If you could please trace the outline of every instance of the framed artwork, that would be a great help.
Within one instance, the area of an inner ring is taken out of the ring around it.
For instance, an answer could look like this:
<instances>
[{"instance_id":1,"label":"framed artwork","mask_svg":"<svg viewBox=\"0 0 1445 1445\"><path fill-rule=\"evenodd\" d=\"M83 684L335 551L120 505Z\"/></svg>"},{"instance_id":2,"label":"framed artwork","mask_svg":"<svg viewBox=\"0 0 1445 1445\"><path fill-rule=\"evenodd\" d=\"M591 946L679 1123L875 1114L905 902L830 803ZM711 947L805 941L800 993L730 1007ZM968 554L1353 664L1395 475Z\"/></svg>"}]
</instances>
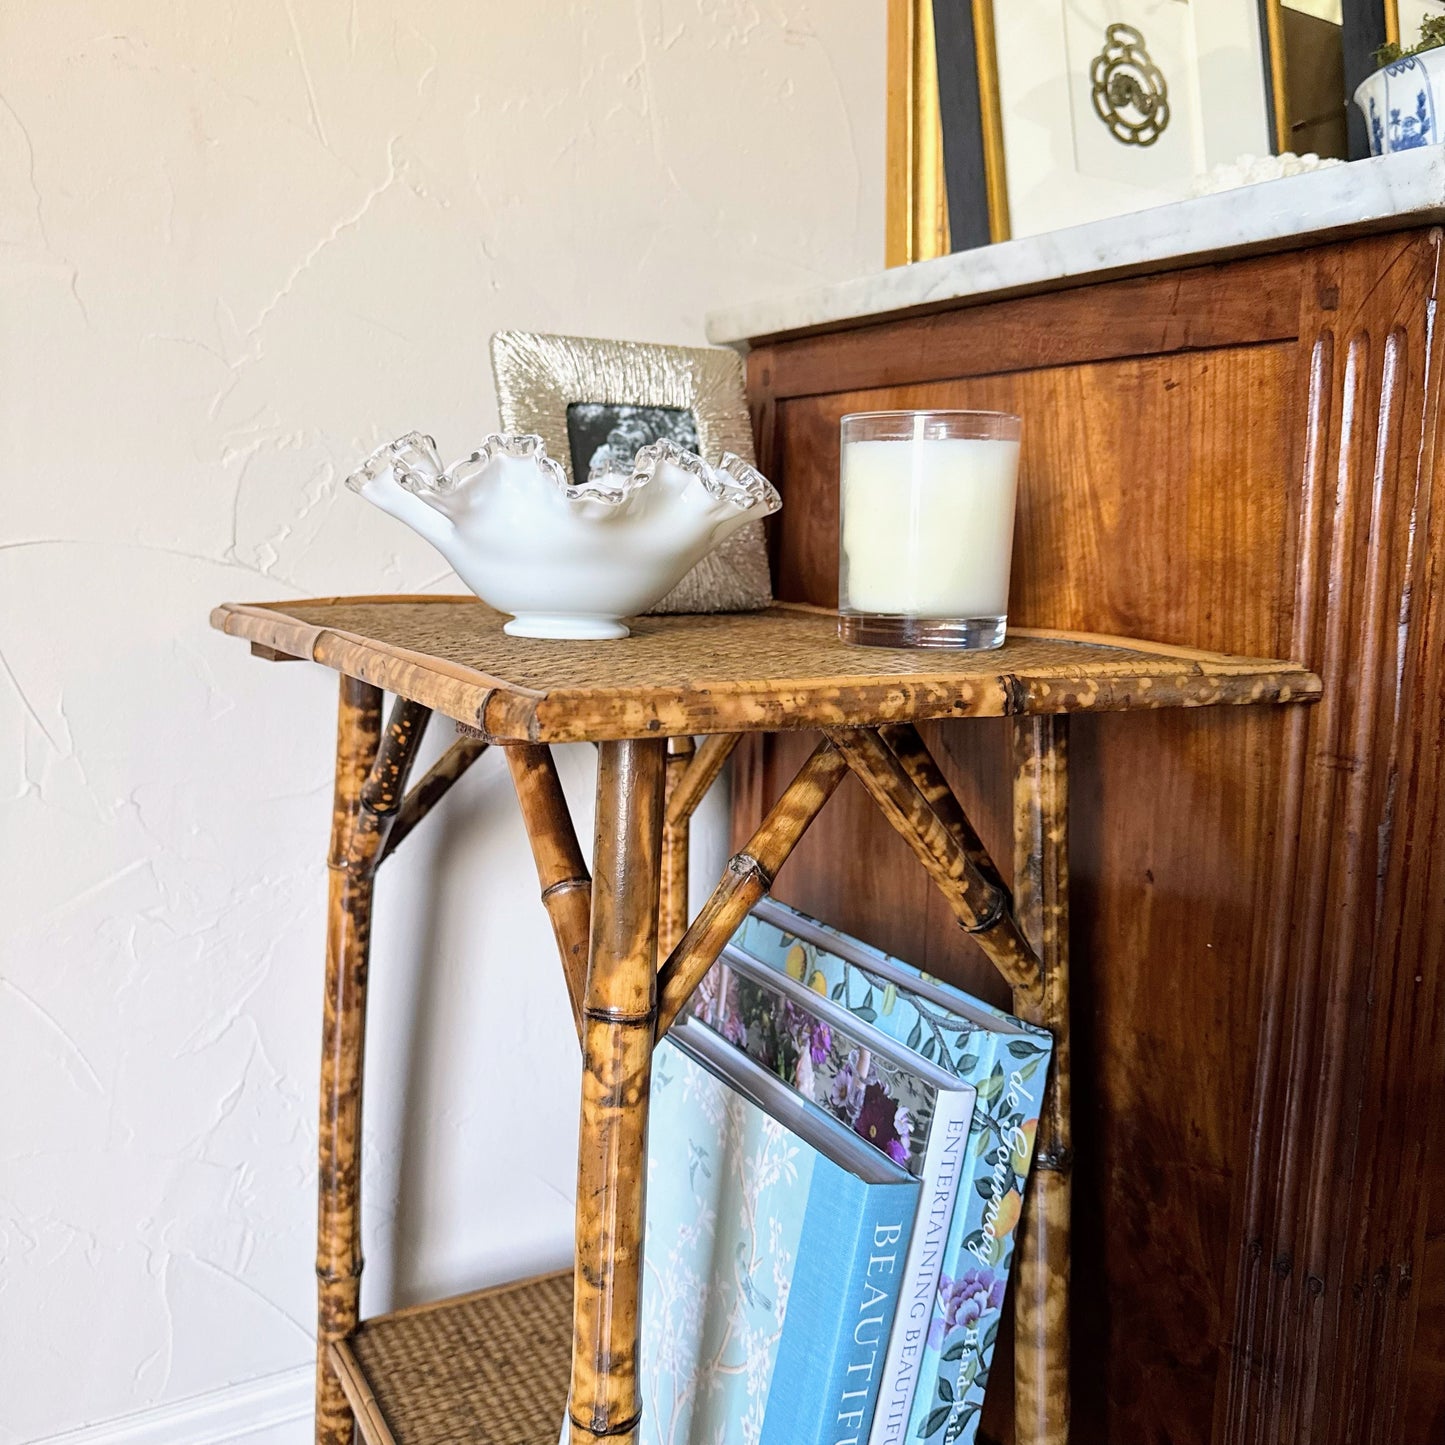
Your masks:
<instances>
[{"instance_id":1,"label":"framed artwork","mask_svg":"<svg viewBox=\"0 0 1445 1445\"><path fill-rule=\"evenodd\" d=\"M1015 0L995 14L995 49L1011 233L1019 237L1138 210L1189 196L1197 176L1246 154L1263 155L1274 150L1267 71L1267 47L1258 0L1212 0L1208 5L1174 0Z\"/></svg>"},{"instance_id":2,"label":"framed artwork","mask_svg":"<svg viewBox=\"0 0 1445 1445\"><path fill-rule=\"evenodd\" d=\"M1197 178L1219 164L1289 150L1342 157L1367 153L1365 136L1347 102L1391 25L1413 36L1424 13L1445 13L1445 0L1123 0L907 0L889 0L888 181L887 261L891 265L1142 209L1188 196Z\"/></svg>"},{"instance_id":3,"label":"framed artwork","mask_svg":"<svg viewBox=\"0 0 1445 1445\"><path fill-rule=\"evenodd\" d=\"M1384 26L1386 38L1407 48L1418 41L1421 25L1425 20L1445 18L1445 0L1385 0Z\"/></svg>"},{"instance_id":4,"label":"framed artwork","mask_svg":"<svg viewBox=\"0 0 1445 1445\"><path fill-rule=\"evenodd\" d=\"M693 348L503 330L490 339L502 430L540 435L549 456L561 463L571 481L585 480L594 466L627 465L640 447L667 438L715 465L725 451L753 462L751 425L745 397L742 358L734 351L718 348ZM653 611L662 613L747 611L767 606L773 600L762 525L760 521L740 529L702 560Z\"/></svg>"}]
</instances>

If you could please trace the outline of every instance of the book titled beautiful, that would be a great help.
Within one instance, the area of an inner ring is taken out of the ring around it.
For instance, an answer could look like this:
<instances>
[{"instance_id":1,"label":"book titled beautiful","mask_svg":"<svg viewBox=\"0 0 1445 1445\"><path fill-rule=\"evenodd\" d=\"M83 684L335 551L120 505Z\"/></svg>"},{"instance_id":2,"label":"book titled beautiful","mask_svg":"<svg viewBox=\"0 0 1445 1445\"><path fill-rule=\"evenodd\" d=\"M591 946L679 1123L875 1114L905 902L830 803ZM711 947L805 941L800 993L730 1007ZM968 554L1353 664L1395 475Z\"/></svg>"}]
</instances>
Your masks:
<instances>
[{"instance_id":1,"label":"book titled beautiful","mask_svg":"<svg viewBox=\"0 0 1445 1445\"><path fill-rule=\"evenodd\" d=\"M976 1096L974 1087L798 981L728 946L691 1001L691 1014L920 1179L919 1213L904 1270L901 1301L931 1300L938 1287L945 1240L955 1210ZM895 1327L883 1366L879 1396L885 1408L905 1419L917 1377L917 1350L908 1348L904 1333Z\"/></svg>"},{"instance_id":2,"label":"book titled beautiful","mask_svg":"<svg viewBox=\"0 0 1445 1445\"><path fill-rule=\"evenodd\" d=\"M851 937L770 899L754 909L732 940L736 949L807 988L977 1088L962 1178L943 1250L937 1285L929 1297L906 1296L894 1329L904 1365L893 1392L880 1400L869 1445L900 1445L904 1440L973 1445L987 1384L1053 1043L1050 1035Z\"/></svg>"},{"instance_id":3,"label":"book titled beautiful","mask_svg":"<svg viewBox=\"0 0 1445 1445\"><path fill-rule=\"evenodd\" d=\"M863 1445L875 1406L917 1209L919 1185L905 1169L702 1026L683 1020L659 1045L654 1056L650 1112L640 1372L642 1415L638 1439L648 1445Z\"/></svg>"}]
</instances>

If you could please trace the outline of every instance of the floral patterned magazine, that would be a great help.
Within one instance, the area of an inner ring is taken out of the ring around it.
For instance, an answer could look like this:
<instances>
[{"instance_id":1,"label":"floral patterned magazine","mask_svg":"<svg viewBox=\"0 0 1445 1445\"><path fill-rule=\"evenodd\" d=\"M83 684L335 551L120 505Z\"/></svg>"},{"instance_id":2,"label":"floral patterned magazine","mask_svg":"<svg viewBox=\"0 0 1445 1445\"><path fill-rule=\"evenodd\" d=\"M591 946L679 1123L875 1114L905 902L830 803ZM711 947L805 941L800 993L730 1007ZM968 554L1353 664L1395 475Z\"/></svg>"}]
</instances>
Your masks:
<instances>
[{"instance_id":1,"label":"floral patterned magazine","mask_svg":"<svg viewBox=\"0 0 1445 1445\"><path fill-rule=\"evenodd\" d=\"M939 1089L957 1089L957 1076L896 1046L860 1020L804 991L735 950L726 949L685 1010L917 1176L921 1178Z\"/></svg>"}]
</instances>

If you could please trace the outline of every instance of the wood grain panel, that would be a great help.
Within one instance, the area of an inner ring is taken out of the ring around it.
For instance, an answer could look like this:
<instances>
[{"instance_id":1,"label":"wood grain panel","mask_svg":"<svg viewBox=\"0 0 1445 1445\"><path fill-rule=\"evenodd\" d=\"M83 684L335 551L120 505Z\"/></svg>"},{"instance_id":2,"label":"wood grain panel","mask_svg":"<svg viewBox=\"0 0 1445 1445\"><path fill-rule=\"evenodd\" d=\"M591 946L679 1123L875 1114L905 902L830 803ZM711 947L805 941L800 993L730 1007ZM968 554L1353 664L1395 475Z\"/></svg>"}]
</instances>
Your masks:
<instances>
[{"instance_id":1,"label":"wood grain panel","mask_svg":"<svg viewBox=\"0 0 1445 1445\"><path fill-rule=\"evenodd\" d=\"M838 419L852 409L931 406L1002 407L1025 416L1012 620L1304 659L1323 674L1330 703L1315 713L1075 719L1071 746L1075 1115L1075 1432L1079 1444L1428 1445L1445 1437L1444 1127L1420 1128L1445 1112L1445 859L1434 761L1445 738L1445 509L1436 502L1439 342L1432 331L1437 239L1418 230L1199 272L1084 289L763 346L749 360L762 455L786 497L772 541L780 596L825 606L836 602ZM1001 1003L1005 992L859 790L846 783L778 878L777 895ZM1007 740L997 723L936 723L924 733L997 859L1008 856ZM734 824L743 836L810 745L801 737L746 742L739 751ZM1008 1400L990 1398L984 1429L1011 1440Z\"/></svg>"},{"instance_id":2,"label":"wood grain panel","mask_svg":"<svg viewBox=\"0 0 1445 1445\"><path fill-rule=\"evenodd\" d=\"M1192 715L1096 728L1081 718L1074 727L1074 925L1078 1102L1077 1292L1090 1305L1076 1345L1079 1438L1196 1440L1213 1407L1236 1137L1248 1099L1254 1030L1243 1012L1251 954L1251 875L1235 863L1261 847L1273 801L1278 731L1266 717L1239 715L1221 727ZM1243 350L1140 359L781 402L778 409L785 505L778 582L782 596L822 604L836 599L837 419L847 410L920 406L976 406L1017 410L1026 418L1013 606L1014 620L1141 628L1162 639L1258 640L1266 649L1289 637L1289 608L1280 609L1289 453L1275 411L1293 391L1294 348L1277 343ZM911 860L852 793L837 797L779 879L781 895L1004 1005L1008 997ZM1008 853L1007 743L1002 728L948 725L927 734L996 859ZM1160 1224L1168 1222L1168 1291L1160 1291ZM1182 586L1177 560L1193 554L1204 560ZM797 753L776 741L778 773L796 765ZM987 1425L1007 1439L991 1399Z\"/></svg>"},{"instance_id":3,"label":"wood grain panel","mask_svg":"<svg viewBox=\"0 0 1445 1445\"><path fill-rule=\"evenodd\" d=\"M760 347L750 355L749 394L777 399L1073 364L1082 362L1294 339L1299 318L1298 271L1289 258L1267 257L1227 266L1207 266L1156 277L1078 288L1061 307L1060 295L1026 297L938 313Z\"/></svg>"},{"instance_id":4,"label":"wood grain panel","mask_svg":"<svg viewBox=\"0 0 1445 1445\"><path fill-rule=\"evenodd\" d=\"M1278 408L1291 402L1295 367L1293 345L1281 343L1243 349L1124 360L957 381L884 388L779 402L779 472L788 491L778 545L777 592L782 599L832 607L837 603L837 486L840 418L849 411L922 407L970 407L1015 411L1025 417L1011 604L1012 622L1069 629L1112 628L1171 642L1249 650L1257 638L1274 656L1290 640L1290 596L1281 571L1293 521L1288 504L1288 434L1279 424ZM1196 556L1202 565L1183 575L1179 562Z\"/></svg>"}]
</instances>

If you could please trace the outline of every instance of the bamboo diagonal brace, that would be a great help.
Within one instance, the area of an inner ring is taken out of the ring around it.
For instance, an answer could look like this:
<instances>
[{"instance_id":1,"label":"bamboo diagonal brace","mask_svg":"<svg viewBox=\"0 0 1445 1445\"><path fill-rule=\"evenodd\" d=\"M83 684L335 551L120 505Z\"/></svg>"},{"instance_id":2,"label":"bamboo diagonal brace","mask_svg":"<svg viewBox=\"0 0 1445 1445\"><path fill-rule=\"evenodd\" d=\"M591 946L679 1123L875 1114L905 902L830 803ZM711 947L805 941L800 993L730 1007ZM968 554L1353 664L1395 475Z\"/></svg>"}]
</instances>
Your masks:
<instances>
[{"instance_id":1,"label":"bamboo diagonal brace","mask_svg":"<svg viewBox=\"0 0 1445 1445\"><path fill-rule=\"evenodd\" d=\"M395 815L400 807L415 754L431 716L431 709L401 696L396 699L385 730L380 740L377 754L362 791L362 803L366 810L377 815Z\"/></svg>"},{"instance_id":2,"label":"bamboo diagonal brace","mask_svg":"<svg viewBox=\"0 0 1445 1445\"><path fill-rule=\"evenodd\" d=\"M667 820L669 824L685 822L693 813L716 779L727 760L741 739L742 733L709 735L695 751L675 787L670 788L667 801Z\"/></svg>"},{"instance_id":3,"label":"bamboo diagonal brace","mask_svg":"<svg viewBox=\"0 0 1445 1445\"><path fill-rule=\"evenodd\" d=\"M1068 852L1067 717L1022 718L1013 723L1014 799L1014 860L1017 915L1042 964L1042 993L1037 999L1016 997L1015 1008L1024 1017L1054 1034L1052 1069L1037 1134L1035 1167L1021 1228L1016 1296L1015 1413L1017 1439L1036 1445L1067 1445L1069 1432L1071 1187L1070 1060L1068 949Z\"/></svg>"},{"instance_id":4,"label":"bamboo diagonal brace","mask_svg":"<svg viewBox=\"0 0 1445 1445\"><path fill-rule=\"evenodd\" d=\"M695 739L687 735L669 739L666 765L665 800L659 914L659 954L664 957L676 946L686 928L688 917L688 879L691 808L674 812L672 804L687 776L696 755Z\"/></svg>"},{"instance_id":5,"label":"bamboo diagonal brace","mask_svg":"<svg viewBox=\"0 0 1445 1445\"><path fill-rule=\"evenodd\" d=\"M1036 1002L1042 995L1038 959L1018 928L1007 891L984 875L934 809L902 763L873 729L829 728L826 733L895 830L906 840L943 894L957 918L1015 991L1015 998Z\"/></svg>"},{"instance_id":6,"label":"bamboo diagonal brace","mask_svg":"<svg viewBox=\"0 0 1445 1445\"><path fill-rule=\"evenodd\" d=\"M879 731L883 739L945 827L951 832L982 878L994 888L1006 892L1006 886L994 863L914 724L899 724L882 727Z\"/></svg>"},{"instance_id":7,"label":"bamboo diagonal brace","mask_svg":"<svg viewBox=\"0 0 1445 1445\"><path fill-rule=\"evenodd\" d=\"M656 949L666 743L660 740L605 742L599 752L590 951L584 1005L583 1066L575 1247L573 1361L569 1409L573 1445L605 1440L631 1445L642 1407L638 1379L646 1131L656 1004Z\"/></svg>"},{"instance_id":8,"label":"bamboo diagonal brace","mask_svg":"<svg viewBox=\"0 0 1445 1445\"><path fill-rule=\"evenodd\" d=\"M827 739L818 745L743 850L731 859L725 875L658 973L658 1038L662 1037L754 904L770 891L775 875L849 770L843 758Z\"/></svg>"},{"instance_id":9,"label":"bamboo diagonal brace","mask_svg":"<svg viewBox=\"0 0 1445 1445\"><path fill-rule=\"evenodd\" d=\"M588 955L588 941L592 904L592 885L549 746L537 744L513 744L504 748L534 857L543 902L554 930L574 1019L580 1037Z\"/></svg>"},{"instance_id":10,"label":"bamboo diagonal brace","mask_svg":"<svg viewBox=\"0 0 1445 1445\"><path fill-rule=\"evenodd\" d=\"M405 698L397 698L385 728L381 734L373 763L361 788L356 829L346 866L374 873L384 855L389 835L394 826L417 750L431 715L430 709Z\"/></svg>"},{"instance_id":11,"label":"bamboo diagonal brace","mask_svg":"<svg viewBox=\"0 0 1445 1445\"><path fill-rule=\"evenodd\" d=\"M488 747L487 741L469 736L460 736L442 755L415 786L406 793L385 843L378 857L378 863L385 861Z\"/></svg>"},{"instance_id":12,"label":"bamboo diagonal brace","mask_svg":"<svg viewBox=\"0 0 1445 1445\"><path fill-rule=\"evenodd\" d=\"M350 1334L358 1322L361 1267L360 1192L361 1083L374 871L363 796L378 753L382 696L380 689L343 674L340 684L332 831L328 856L329 890L318 1141L318 1307L315 1420L317 1445L349 1445L353 1431L352 1413L328 1358L328 1346Z\"/></svg>"}]
</instances>

